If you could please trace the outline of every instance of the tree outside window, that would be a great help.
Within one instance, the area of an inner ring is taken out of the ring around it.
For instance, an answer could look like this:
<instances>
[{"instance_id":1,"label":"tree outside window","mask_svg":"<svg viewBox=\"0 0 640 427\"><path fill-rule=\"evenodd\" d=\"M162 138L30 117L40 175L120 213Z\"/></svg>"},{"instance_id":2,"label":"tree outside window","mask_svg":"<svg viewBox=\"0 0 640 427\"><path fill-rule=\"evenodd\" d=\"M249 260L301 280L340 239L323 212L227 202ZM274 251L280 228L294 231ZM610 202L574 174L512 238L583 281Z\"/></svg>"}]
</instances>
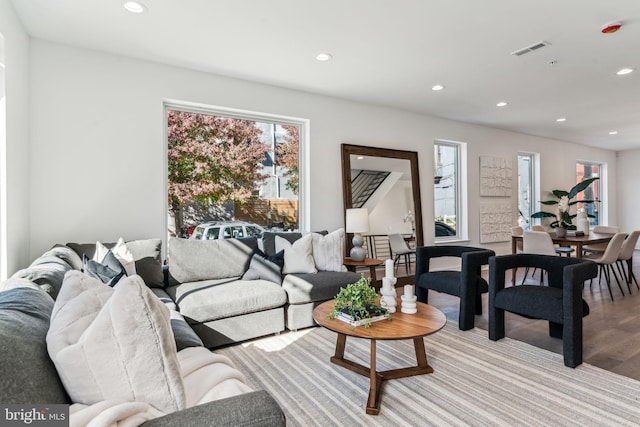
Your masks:
<instances>
[{"instance_id":1,"label":"tree outside window","mask_svg":"<svg viewBox=\"0 0 640 427\"><path fill-rule=\"evenodd\" d=\"M249 221L268 228L275 222L297 229L298 153L298 127L268 123L262 123L252 120L224 117L210 114L173 110L167 110L168 138L168 198L170 234L186 237L196 224L208 221Z\"/></svg>"},{"instance_id":2,"label":"tree outside window","mask_svg":"<svg viewBox=\"0 0 640 427\"><path fill-rule=\"evenodd\" d=\"M577 161L576 166L576 183L582 182L584 179L599 177L600 179L595 181L582 192L578 194L576 198L578 202L576 206L577 206L578 211L583 210L587 213L591 227L601 224L600 211L601 196L600 189L602 178L602 165L597 163ZM580 200L596 200L596 203L580 203Z\"/></svg>"}]
</instances>

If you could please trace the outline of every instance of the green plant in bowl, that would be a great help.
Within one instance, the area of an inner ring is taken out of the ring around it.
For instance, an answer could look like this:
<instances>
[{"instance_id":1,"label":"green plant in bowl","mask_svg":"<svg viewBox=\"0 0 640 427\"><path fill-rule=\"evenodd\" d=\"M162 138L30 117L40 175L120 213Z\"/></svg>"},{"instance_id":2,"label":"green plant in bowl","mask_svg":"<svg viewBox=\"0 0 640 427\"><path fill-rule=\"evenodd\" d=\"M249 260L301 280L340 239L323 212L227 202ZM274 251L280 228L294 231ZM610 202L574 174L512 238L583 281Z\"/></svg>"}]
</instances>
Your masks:
<instances>
[{"instance_id":1,"label":"green plant in bowl","mask_svg":"<svg viewBox=\"0 0 640 427\"><path fill-rule=\"evenodd\" d=\"M387 309L375 304L379 297L375 289L371 286L369 278L362 276L358 281L345 287L341 288L339 292L334 299L334 310L329 314L329 318L333 319L342 313L348 314L355 321L364 321L363 327L371 327L371 317L383 315L390 320L391 316Z\"/></svg>"}]
</instances>

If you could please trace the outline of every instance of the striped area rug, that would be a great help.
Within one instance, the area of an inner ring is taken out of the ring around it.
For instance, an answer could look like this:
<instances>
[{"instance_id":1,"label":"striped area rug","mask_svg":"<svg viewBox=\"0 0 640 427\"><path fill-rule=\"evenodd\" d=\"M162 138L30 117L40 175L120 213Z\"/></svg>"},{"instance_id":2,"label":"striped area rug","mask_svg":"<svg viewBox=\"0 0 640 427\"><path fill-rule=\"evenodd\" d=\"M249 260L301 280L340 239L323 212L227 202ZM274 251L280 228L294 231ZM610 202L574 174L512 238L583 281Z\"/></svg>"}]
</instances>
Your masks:
<instances>
[{"instance_id":1,"label":"striped area rug","mask_svg":"<svg viewBox=\"0 0 640 427\"><path fill-rule=\"evenodd\" d=\"M366 415L365 409L369 386L368 379L328 362L334 351L336 334L323 328L314 328L267 338L218 351L232 358L254 389L267 389L281 405L291 426L465 426L640 426L640 382L585 364L573 370L564 366L562 356L509 338L494 343L488 339L487 332L479 329L463 332L458 330L455 323L449 322L442 331L424 338L428 359L435 373L386 381L383 385L382 403L379 416ZM378 370L394 369L416 363L412 341L378 341ZM368 366L369 354L369 340L347 338L345 357Z\"/></svg>"}]
</instances>

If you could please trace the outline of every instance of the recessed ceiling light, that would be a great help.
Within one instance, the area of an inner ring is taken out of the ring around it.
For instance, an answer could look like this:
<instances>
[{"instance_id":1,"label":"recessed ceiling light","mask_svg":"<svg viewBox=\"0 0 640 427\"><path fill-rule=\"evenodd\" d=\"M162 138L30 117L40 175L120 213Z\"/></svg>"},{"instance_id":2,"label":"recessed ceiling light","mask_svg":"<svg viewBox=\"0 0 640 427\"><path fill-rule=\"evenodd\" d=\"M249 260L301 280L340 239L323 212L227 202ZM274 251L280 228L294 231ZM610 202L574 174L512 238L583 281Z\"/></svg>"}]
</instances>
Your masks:
<instances>
[{"instance_id":1,"label":"recessed ceiling light","mask_svg":"<svg viewBox=\"0 0 640 427\"><path fill-rule=\"evenodd\" d=\"M611 131L607 133L610 135L617 135L618 133L618 131Z\"/></svg>"},{"instance_id":2,"label":"recessed ceiling light","mask_svg":"<svg viewBox=\"0 0 640 427\"><path fill-rule=\"evenodd\" d=\"M316 58L319 61L327 61L332 59L332 55L328 53L321 53L317 55Z\"/></svg>"},{"instance_id":3,"label":"recessed ceiling light","mask_svg":"<svg viewBox=\"0 0 640 427\"><path fill-rule=\"evenodd\" d=\"M503 101L496 103L497 108L498 107L504 107L508 105L508 103Z\"/></svg>"},{"instance_id":4,"label":"recessed ceiling light","mask_svg":"<svg viewBox=\"0 0 640 427\"><path fill-rule=\"evenodd\" d=\"M623 68L616 72L617 75L624 75L632 73L634 70L631 68Z\"/></svg>"},{"instance_id":5,"label":"recessed ceiling light","mask_svg":"<svg viewBox=\"0 0 640 427\"><path fill-rule=\"evenodd\" d=\"M563 117L556 119L557 122L565 122L567 119Z\"/></svg>"},{"instance_id":6,"label":"recessed ceiling light","mask_svg":"<svg viewBox=\"0 0 640 427\"><path fill-rule=\"evenodd\" d=\"M147 10L146 6L145 6L141 3L134 1L128 1L123 4L123 6L127 11L138 14L143 13Z\"/></svg>"},{"instance_id":7,"label":"recessed ceiling light","mask_svg":"<svg viewBox=\"0 0 640 427\"><path fill-rule=\"evenodd\" d=\"M357 156L357 160L363 160L364 158L364 156Z\"/></svg>"},{"instance_id":8,"label":"recessed ceiling light","mask_svg":"<svg viewBox=\"0 0 640 427\"><path fill-rule=\"evenodd\" d=\"M434 85L431 89L434 91L439 91L444 89L445 87L442 85L437 84L439 85Z\"/></svg>"}]
</instances>

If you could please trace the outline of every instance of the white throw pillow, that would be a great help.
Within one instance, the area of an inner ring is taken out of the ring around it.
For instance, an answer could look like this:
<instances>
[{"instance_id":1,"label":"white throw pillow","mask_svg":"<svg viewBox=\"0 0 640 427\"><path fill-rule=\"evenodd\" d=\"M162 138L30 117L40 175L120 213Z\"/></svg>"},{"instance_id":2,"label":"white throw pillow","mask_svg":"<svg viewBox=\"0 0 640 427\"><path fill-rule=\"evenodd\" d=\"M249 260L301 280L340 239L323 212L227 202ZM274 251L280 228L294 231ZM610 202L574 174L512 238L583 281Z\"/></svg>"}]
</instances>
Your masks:
<instances>
[{"instance_id":1,"label":"white throw pillow","mask_svg":"<svg viewBox=\"0 0 640 427\"><path fill-rule=\"evenodd\" d=\"M146 402L162 412L169 413L185 408L185 393L178 362L175 341L171 330L169 310L147 287L139 276L127 277L112 288L78 271L71 271L66 274L52 313L50 328L47 335L48 352L55 365L64 386L73 402L90 405L106 400L113 400Z\"/></svg>"},{"instance_id":2,"label":"white throw pillow","mask_svg":"<svg viewBox=\"0 0 640 427\"><path fill-rule=\"evenodd\" d=\"M125 269L127 276L131 276L136 274L135 261L133 254L126 245L123 238L121 236L115 245L111 250L112 252ZM105 245L98 241L96 244L96 249L94 255L93 260L102 263L109 250Z\"/></svg>"},{"instance_id":3,"label":"white throw pillow","mask_svg":"<svg viewBox=\"0 0 640 427\"><path fill-rule=\"evenodd\" d=\"M97 241L96 244L94 255L92 259L97 262L102 263L109 250L106 246L99 241Z\"/></svg>"},{"instance_id":4,"label":"white throw pillow","mask_svg":"<svg viewBox=\"0 0 640 427\"><path fill-rule=\"evenodd\" d=\"M276 253L284 250L284 264L282 274L297 273L313 273L317 272L312 252L312 238L311 233L303 236L292 244L287 240L279 236L275 236L275 241Z\"/></svg>"},{"instance_id":5,"label":"white throw pillow","mask_svg":"<svg viewBox=\"0 0 640 427\"><path fill-rule=\"evenodd\" d=\"M316 267L320 271L335 271L337 272L346 271L346 267L343 265L345 232L343 227L332 232L325 236L318 233L312 233L312 252Z\"/></svg>"},{"instance_id":6,"label":"white throw pillow","mask_svg":"<svg viewBox=\"0 0 640 427\"><path fill-rule=\"evenodd\" d=\"M132 276L136 274L136 271L134 255L132 253L125 243L123 238L120 237L112 251L116 258L118 259L125 269L127 276Z\"/></svg>"}]
</instances>

